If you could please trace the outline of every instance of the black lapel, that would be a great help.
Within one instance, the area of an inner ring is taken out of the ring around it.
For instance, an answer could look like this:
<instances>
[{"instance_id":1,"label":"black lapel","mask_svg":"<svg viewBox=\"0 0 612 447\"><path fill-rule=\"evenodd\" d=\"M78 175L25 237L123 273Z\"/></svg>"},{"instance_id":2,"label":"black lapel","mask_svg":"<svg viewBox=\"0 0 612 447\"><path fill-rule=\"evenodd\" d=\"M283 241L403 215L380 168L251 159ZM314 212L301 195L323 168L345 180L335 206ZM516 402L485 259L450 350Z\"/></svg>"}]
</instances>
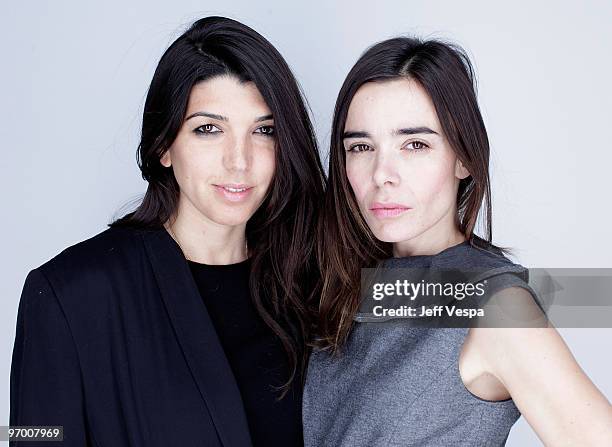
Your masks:
<instances>
[{"instance_id":1,"label":"black lapel","mask_svg":"<svg viewBox=\"0 0 612 447\"><path fill-rule=\"evenodd\" d=\"M240 447L252 445L242 399L234 377L209 315L202 300L188 265L180 248L165 229L142 232L144 243L166 308L189 367L210 413L223 445Z\"/></svg>"}]
</instances>

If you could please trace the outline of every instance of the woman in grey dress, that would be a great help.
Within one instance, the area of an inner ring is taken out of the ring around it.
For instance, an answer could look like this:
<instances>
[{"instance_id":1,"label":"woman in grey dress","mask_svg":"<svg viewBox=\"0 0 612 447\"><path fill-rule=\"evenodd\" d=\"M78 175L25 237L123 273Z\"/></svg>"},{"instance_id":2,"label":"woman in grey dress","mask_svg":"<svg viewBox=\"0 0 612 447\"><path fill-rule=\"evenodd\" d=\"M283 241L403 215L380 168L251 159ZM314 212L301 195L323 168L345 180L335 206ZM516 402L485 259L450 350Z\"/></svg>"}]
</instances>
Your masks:
<instances>
[{"instance_id":1,"label":"woman in grey dress","mask_svg":"<svg viewBox=\"0 0 612 447\"><path fill-rule=\"evenodd\" d=\"M609 402L581 369L557 331L547 321L542 304L527 283L527 268L508 260L509 251L492 244L488 138L476 98L472 65L461 48L441 41L397 37L369 47L350 71L338 96L332 128L329 183L320 231L320 259L323 273L318 334L308 368L303 404L304 433L306 446L387 446L504 445L512 426L522 414L545 445L612 445L612 410ZM522 314L542 323L536 327L417 327L402 323L380 324L369 314L360 312L360 274L362 267L390 267L439 268L468 267L480 268L495 286L486 305L518 304ZM478 212L483 213L484 237L474 234Z\"/></svg>"}]
</instances>

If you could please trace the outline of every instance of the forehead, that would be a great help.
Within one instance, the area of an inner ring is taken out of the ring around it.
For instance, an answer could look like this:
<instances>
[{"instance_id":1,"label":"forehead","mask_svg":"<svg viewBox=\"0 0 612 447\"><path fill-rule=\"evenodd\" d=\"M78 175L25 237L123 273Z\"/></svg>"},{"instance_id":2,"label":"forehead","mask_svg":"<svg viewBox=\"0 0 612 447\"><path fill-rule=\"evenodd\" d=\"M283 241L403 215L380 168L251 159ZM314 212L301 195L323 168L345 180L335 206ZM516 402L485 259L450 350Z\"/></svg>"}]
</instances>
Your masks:
<instances>
[{"instance_id":1,"label":"forehead","mask_svg":"<svg viewBox=\"0 0 612 447\"><path fill-rule=\"evenodd\" d=\"M242 83L235 76L227 75L221 75L197 83L192 89L190 93L187 109L187 114L199 111L205 111L220 114L226 116L230 116L233 114L243 114L260 116L270 114L270 110L255 84L251 81Z\"/></svg>"},{"instance_id":2,"label":"forehead","mask_svg":"<svg viewBox=\"0 0 612 447\"><path fill-rule=\"evenodd\" d=\"M351 102L348 112L345 130L356 130L393 129L410 126L427 126L435 130L439 130L438 118L432 101L429 95L417 81L406 78L400 78L386 81L365 83L358 89Z\"/></svg>"}]
</instances>

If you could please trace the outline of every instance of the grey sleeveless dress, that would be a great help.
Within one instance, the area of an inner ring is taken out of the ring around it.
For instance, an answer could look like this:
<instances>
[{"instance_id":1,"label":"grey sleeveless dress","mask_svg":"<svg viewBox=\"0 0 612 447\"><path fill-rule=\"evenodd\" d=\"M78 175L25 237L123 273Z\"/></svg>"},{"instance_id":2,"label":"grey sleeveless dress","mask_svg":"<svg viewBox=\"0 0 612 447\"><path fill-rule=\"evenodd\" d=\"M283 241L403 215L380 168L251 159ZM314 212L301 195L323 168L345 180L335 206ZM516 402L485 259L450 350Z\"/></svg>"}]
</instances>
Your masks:
<instances>
[{"instance_id":1,"label":"grey sleeveless dress","mask_svg":"<svg viewBox=\"0 0 612 447\"><path fill-rule=\"evenodd\" d=\"M460 351L469 328L437 328L411 327L401 322L371 323L359 322L357 317L353 329L340 357L333 358L324 351L314 350L309 362L303 398L304 441L306 447L338 446L497 446L504 445L512 426L520 416L520 412L511 399L500 401L486 401L475 396L466 389L459 374L458 363ZM451 267L459 265L469 268L486 268L496 279L499 288L514 286L524 287L534 293L528 284L528 270L500 254L474 247L467 241L444 250L440 254L388 259L384 263L385 267Z\"/></svg>"}]
</instances>

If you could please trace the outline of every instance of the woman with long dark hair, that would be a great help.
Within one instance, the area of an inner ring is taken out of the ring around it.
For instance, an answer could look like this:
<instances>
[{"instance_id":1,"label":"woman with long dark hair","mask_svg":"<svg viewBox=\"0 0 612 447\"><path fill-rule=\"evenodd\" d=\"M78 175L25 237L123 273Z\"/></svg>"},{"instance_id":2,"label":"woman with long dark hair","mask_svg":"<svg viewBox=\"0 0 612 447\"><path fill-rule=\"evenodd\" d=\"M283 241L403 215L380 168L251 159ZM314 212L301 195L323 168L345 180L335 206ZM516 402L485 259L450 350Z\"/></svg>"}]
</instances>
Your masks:
<instances>
[{"instance_id":1,"label":"woman with long dark hair","mask_svg":"<svg viewBox=\"0 0 612 447\"><path fill-rule=\"evenodd\" d=\"M521 412L546 445L609 445L612 441L612 411L609 403L582 371L556 330L546 322L545 306L528 284L528 269L507 259L508 250L492 244L488 138L476 98L473 68L463 49L442 41L401 37L380 42L367 50L350 71L339 93L333 120L328 185L319 236L319 251L323 278L316 346L310 358L304 394L304 433L306 446L393 446L502 445ZM466 326L436 318L428 325L427 315L399 320L400 313L368 311L366 295L360 295L361 269L416 271L478 270L480 280L471 285L487 284L489 301L474 311L514 308L520 318L536 327ZM483 211L484 237L475 235L478 212Z\"/></svg>"},{"instance_id":2,"label":"woman with long dark hair","mask_svg":"<svg viewBox=\"0 0 612 447\"><path fill-rule=\"evenodd\" d=\"M20 301L11 372L11 425L63 426L63 446L196 446L302 445L301 394L310 323L310 289L317 279L314 245L316 212L322 200L325 181L311 124L299 86L282 56L264 37L242 23L218 16L199 19L165 51L155 71L145 103L138 159L143 178L149 183L139 208L112 223L106 231L68 248L28 274Z\"/></svg>"}]
</instances>

